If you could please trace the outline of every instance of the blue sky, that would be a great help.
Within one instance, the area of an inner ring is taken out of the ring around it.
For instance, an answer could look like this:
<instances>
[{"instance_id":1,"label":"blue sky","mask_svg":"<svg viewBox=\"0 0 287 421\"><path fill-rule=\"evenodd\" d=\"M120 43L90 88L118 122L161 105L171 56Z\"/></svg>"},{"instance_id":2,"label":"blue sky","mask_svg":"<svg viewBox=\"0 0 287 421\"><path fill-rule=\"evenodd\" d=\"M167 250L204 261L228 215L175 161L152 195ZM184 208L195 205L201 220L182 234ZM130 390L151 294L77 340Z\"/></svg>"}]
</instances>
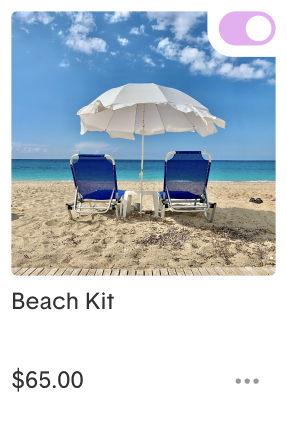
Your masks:
<instances>
[{"instance_id":1,"label":"blue sky","mask_svg":"<svg viewBox=\"0 0 287 421\"><path fill-rule=\"evenodd\" d=\"M80 118L76 115L77 111L94 100L106 90L129 83L153 83L181 90L197 100L209 109L212 114L226 121L226 130L218 128L218 133L204 138L196 133L168 133L145 137L145 159L163 159L170 150L205 150L211 153L213 159L275 159L275 58L231 58L223 56L214 50L208 40L207 32L207 15L203 12L111 12L107 13L73 12L66 13L18 12L12 15L12 158L68 158L75 153L108 153L117 159L141 159L141 136L135 135L136 140L112 139L104 132L89 132L80 136Z\"/></svg>"}]
</instances>

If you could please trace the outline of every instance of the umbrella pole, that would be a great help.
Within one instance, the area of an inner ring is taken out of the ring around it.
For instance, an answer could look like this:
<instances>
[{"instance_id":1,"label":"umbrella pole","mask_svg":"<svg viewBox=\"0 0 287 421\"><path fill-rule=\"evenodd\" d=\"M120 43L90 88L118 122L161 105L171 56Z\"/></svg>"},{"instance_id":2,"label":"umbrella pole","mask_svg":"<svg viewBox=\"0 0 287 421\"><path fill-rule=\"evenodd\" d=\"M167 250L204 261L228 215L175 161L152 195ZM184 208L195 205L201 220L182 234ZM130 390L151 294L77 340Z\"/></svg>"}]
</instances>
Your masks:
<instances>
[{"instance_id":1,"label":"umbrella pole","mask_svg":"<svg viewBox=\"0 0 287 421\"><path fill-rule=\"evenodd\" d=\"M142 150L141 167L141 174L140 172L141 177L140 194L140 214L142 214L142 193L143 175L143 168L144 150L144 126L145 128L144 120L145 108L145 104L143 104L143 124L142 141Z\"/></svg>"}]
</instances>

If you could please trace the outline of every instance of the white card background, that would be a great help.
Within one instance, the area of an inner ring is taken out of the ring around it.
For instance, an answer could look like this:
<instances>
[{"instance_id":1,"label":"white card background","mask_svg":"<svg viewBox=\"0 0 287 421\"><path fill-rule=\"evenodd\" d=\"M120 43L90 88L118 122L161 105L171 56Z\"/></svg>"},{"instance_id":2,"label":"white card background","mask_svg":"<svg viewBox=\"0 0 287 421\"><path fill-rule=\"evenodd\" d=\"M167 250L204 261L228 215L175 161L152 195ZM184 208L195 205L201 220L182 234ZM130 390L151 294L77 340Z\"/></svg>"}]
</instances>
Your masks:
<instances>
[{"instance_id":1,"label":"white card background","mask_svg":"<svg viewBox=\"0 0 287 421\"><path fill-rule=\"evenodd\" d=\"M285 10L282 2L242 1L234 5L234 10L259 10L270 14L276 22L276 34L268 54L277 58L277 168L278 197L277 230L277 273L273 277L225 278L220 277L180 278L85 278L22 278L13 277L10 271L10 211L9 206L10 188L7 175L10 165L10 125L5 122L10 113L10 39L11 13L16 10L99 10L100 3L86 2L83 9L77 3L53 2L15 2L2 14L3 22L1 33L6 57L3 61L2 92L2 145L3 149L1 175L2 184L1 301L1 419L6 421L87 420L174 420L221 421L286 420L287 413L286 404L286 276L285 271L286 217L285 180L286 132L285 128L286 64ZM18 393L12 386L12 374L18 367L25 373L29 371L49 371L52 384L60 371L81 371L85 380L81 389L66 388L32 389L24 388ZM69 292L79 297L80 310L16 310L12 310L12 292L22 292L25 296L64 295ZM114 294L114 310L85 310L85 293L94 293L99 291ZM210 13L208 27L212 25L210 17L231 12L230 3L205 1L204 4L181 3L179 10L206 10ZM137 4L125 3L121 10L160 10L164 6L151 2ZM245 46L244 56L256 56ZM109 10L118 10L120 5L110 4ZM166 8L176 10L176 5L166 4ZM243 381L247 377L252 381L247 386ZM236 377L242 379L241 385L235 383ZM259 378L259 385L252 382L254 378Z\"/></svg>"}]
</instances>

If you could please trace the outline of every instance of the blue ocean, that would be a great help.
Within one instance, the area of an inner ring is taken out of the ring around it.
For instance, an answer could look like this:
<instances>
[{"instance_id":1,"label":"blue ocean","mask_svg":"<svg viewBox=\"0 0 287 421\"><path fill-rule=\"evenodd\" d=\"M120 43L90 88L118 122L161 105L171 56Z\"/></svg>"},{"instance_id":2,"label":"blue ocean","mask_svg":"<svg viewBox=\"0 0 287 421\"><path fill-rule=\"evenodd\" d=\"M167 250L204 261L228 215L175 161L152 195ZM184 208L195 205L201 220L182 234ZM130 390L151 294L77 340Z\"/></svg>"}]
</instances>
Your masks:
<instances>
[{"instance_id":1,"label":"blue ocean","mask_svg":"<svg viewBox=\"0 0 287 421\"><path fill-rule=\"evenodd\" d=\"M216 160L212 161L209 181L246 181L250 182L261 181L275 181L275 161L237 161ZM12 180L65 181L72 181L72 175L69 162L69 159L47 160L49 159L12 159ZM140 164L140 160L116 160L116 165L117 179L121 181L139 181ZM144 160L144 181L162 181L164 174L164 160Z\"/></svg>"}]
</instances>

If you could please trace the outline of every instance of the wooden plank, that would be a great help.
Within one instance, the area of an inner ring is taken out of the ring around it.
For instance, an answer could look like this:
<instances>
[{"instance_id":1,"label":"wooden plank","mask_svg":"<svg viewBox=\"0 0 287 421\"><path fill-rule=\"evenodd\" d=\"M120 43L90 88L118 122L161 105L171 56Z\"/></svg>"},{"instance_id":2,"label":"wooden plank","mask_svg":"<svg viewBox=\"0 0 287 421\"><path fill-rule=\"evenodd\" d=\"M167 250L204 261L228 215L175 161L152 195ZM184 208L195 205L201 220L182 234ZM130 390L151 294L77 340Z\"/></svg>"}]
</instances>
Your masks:
<instances>
[{"instance_id":1,"label":"wooden plank","mask_svg":"<svg viewBox=\"0 0 287 421\"><path fill-rule=\"evenodd\" d=\"M134 270L127 271L126 269L92 269L70 268L12 268L11 270L13 274L21 276L95 276L93 275L100 276L150 276L263 276L274 275L276 268L274 267L245 267L223 266L224 267L198 268L181 268L177 269L173 268L165 269L167 268L159 269L140 269L136 271Z\"/></svg>"},{"instance_id":2,"label":"wooden plank","mask_svg":"<svg viewBox=\"0 0 287 421\"><path fill-rule=\"evenodd\" d=\"M258 272L256 271L251 267L245 267L246 270L253 276L260 276Z\"/></svg>"},{"instance_id":3,"label":"wooden plank","mask_svg":"<svg viewBox=\"0 0 287 421\"><path fill-rule=\"evenodd\" d=\"M250 274L245 268L239 267L233 267L233 271L235 272L237 276L250 276Z\"/></svg>"},{"instance_id":4,"label":"wooden plank","mask_svg":"<svg viewBox=\"0 0 287 421\"><path fill-rule=\"evenodd\" d=\"M30 276L41 276L41 272L45 269L43 268L37 268L35 271L34 270Z\"/></svg>"},{"instance_id":5,"label":"wooden plank","mask_svg":"<svg viewBox=\"0 0 287 421\"><path fill-rule=\"evenodd\" d=\"M221 268L225 272L227 276L236 276L235 272L232 270L233 269L227 266L225 266Z\"/></svg>"},{"instance_id":6,"label":"wooden plank","mask_svg":"<svg viewBox=\"0 0 287 421\"><path fill-rule=\"evenodd\" d=\"M94 276L96 272L96 269L89 269L87 275L88 276Z\"/></svg>"},{"instance_id":7,"label":"wooden plank","mask_svg":"<svg viewBox=\"0 0 287 421\"><path fill-rule=\"evenodd\" d=\"M219 276L227 276L226 274L221 267L216 267L214 268L216 272L217 272Z\"/></svg>"},{"instance_id":8,"label":"wooden plank","mask_svg":"<svg viewBox=\"0 0 287 421\"><path fill-rule=\"evenodd\" d=\"M229 266L229 269L231 269L233 273L233 276L237 276L237 274L235 270L234 271L235 267L233 266Z\"/></svg>"},{"instance_id":9,"label":"wooden plank","mask_svg":"<svg viewBox=\"0 0 287 421\"><path fill-rule=\"evenodd\" d=\"M207 268L198 268L198 269L202 276L210 276L209 272L205 269Z\"/></svg>"},{"instance_id":10,"label":"wooden plank","mask_svg":"<svg viewBox=\"0 0 287 421\"><path fill-rule=\"evenodd\" d=\"M35 271L36 268L30 268L21 276L30 276L31 272L32 274L34 270Z\"/></svg>"},{"instance_id":11,"label":"wooden plank","mask_svg":"<svg viewBox=\"0 0 287 421\"><path fill-rule=\"evenodd\" d=\"M239 267L232 267L233 272L237 275L235 276L245 276L245 274L241 271Z\"/></svg>"},{"instance_id":12,"label":"wooden plank","mask_svg":"<svg viewBox=\"0 0 287 421\"><path fill-rule=\"evenodd\" d=\"M269 276L271 276L275 274L276 268L277 267L262 267L262 269L264 269Z\"/></svg>"},{"instance_id":13,"label":"wooden plank","mask_svg":"<svg viewBox=\"0 0 287 421\"><path fill-rule=\"evenodd\" d=\"M233 275L233 276L237 276L237 274L235 270L234 271L234 266L229 266L228 269L232 271Z\"/></svg>"},{"instance_id":14,"label":"wooden plank","mask_svg":"<svg viewBox=\"0 0 287 421\"><path fill-rule=\"evenodd\" d=\"M262 268L260 267L254 267L253 269L261 276L268 276L267 272Z\"/></svg>"},{"instance_id":15,"label":"wooden plank","mask_svg":"<svg viewBox=\"0 0 287 421\"><path fill-rule=\"evenodd\" d=\"M178 276L186 276L184 270L181 268L176 268L177 277Z\"/></svg>"},{"instance_id":16,"label":"wooden plank","mask_svg":"<svg viewBox=\"0 0 287 421\"><path fill-rule=\"evenodd\" d=\"M218 274L213 267L209 267L205 269L209 272L210 276L218 276Z\"/></svg>"},{"instance_id":17,"label":"wooden plank","mask_svg":"<svg viewBox=\"0 0 287 421\"><path fill-rule=\"evenodd\" d=\"M194 276L194 275L190 268L184 268L185 275L188 276Z\"/></svg>"},{"instance_id":18,"label":"wooden plank","mask_svg":"<svg viewBox=\"0 0 287 421\"><path fill-rule=\"evenodd\" d=\"M16 275L18 276L22 276L28 269L29 268L21 268L17 273Z\"/></svg>"},{"instance_id":19,"label":"wooden plank","mask_svg":"<svg viewBox=\"0 0 287 421\"><path fill-rule=\"evenodd\" d=\"M38 276L46 276L48 272L49 272L51 268L50 267L48 268L44 268ZM33 274L32 272L31 277Z\"/></svg>"},{"instance_id":20,"label":"wooden plank","mask_svg":"<svg viewBox=\"0 0 287 421\"><path fill-rule=\"evenodd\" d=\"M81 272L81 268L74 268L71 274L71 276L79 276L80 272Z\"/></svg>"},{"instance_id":21,"label":"wooden plank","mask_svg":"<svg viewBox=\"0 0 287 421\"><path fill-rule=\"evenodd\" d=\"M59 268L55 274L53 275L56 276L63 276L64 272L68 269L66 268Z\"/></svg>"},{"instance_id":22,"label":"wooden plank","mask_svg":"<svg viewBox=\"0 0 287 421\"><path fill-rule=\"evenodd\" d=\"M250 272L244 267L240 267L241 272L245 275L242 276L250 276Z\"/></svg>"},{"instance_id":23,"label":"wooden plank","mask_svg":"<svg viewBox=\"0 0 287 421\"><path fill-rule=\"evenodd\" d=\"M168 272L169 276L177 276L177 273L175 269L173 268L168 268Z\"/></svg>"},{"instance_id":24,"label":"wooden plank","mask_svg":"<svg viewBox=\"0 0 287 421\"><path fill-rule=\"evenodd\" d=\"M51 268L49 272L48 272L46 276L54 276L54 275L58 270L58 268Z\"/></svg>"},{"instance_id":25,"label":"wooden plank","mask_svg":"<svg viewBox=\"0 0 287 421\"><path fill-rule=\"evenodd\" d=\"M71 276L72 272L73 272L73 268L67 268L65 272L64 272L62 276Z\"/></svg>"}]
</instances>

